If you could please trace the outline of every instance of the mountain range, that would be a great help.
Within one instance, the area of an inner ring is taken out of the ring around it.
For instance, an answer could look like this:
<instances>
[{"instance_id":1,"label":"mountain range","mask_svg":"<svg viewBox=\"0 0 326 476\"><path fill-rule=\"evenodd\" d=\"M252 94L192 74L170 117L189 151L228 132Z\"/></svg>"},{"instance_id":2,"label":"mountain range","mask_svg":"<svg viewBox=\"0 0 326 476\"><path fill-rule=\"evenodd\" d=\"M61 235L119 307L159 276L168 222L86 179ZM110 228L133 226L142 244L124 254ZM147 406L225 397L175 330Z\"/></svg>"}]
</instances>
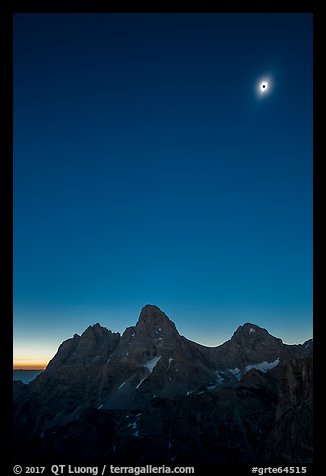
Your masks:
<instances>
[{"instance_id":1,"label":"mountain range","mask_svg":"<svg viewBox=\"0 0 326 476\"><path fill-rule=\"evenodd\" d=\"M179 334L174 323L157 306L145 305L135 326L127 328L123 334L114 333L98 324L88 327L82 335L75 335L61 344L58 351L45 370L26 386L20 381L14 382L14 462L45 462L53 461L104 462L138 464L262 463L295 464L312 462L312 361L313 341L309 340L302 344L288 345L255 324L247 323L237 329L230 340L216 347L206 347L191 341Z\"/></svg>"}]
</instances>

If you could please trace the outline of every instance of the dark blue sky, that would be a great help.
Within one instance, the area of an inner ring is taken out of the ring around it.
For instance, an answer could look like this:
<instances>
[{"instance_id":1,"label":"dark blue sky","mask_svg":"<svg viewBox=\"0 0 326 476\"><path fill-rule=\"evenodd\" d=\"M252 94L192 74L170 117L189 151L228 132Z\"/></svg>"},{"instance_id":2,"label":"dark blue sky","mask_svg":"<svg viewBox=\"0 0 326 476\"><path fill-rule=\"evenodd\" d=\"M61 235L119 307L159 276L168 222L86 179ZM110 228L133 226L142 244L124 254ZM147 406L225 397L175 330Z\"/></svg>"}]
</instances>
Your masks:
<instances>
[{"instance_id":1,"label":"dark blue sky","mask_svg":"<svg viewBox=\"0 0 326 476\"><path fill-rule=\"evenodd\" d=\"M16 14L14 18L14 333L16 358L48 359L62 340L98 321L114 331L123 331L126 326L135 324L142 306L148 303L159 305L175 322L181 334L205 344L213 346L229 338L237 326L250 320L289 342L300 342L312 336L312 14ZM257 94L257 81L267 79L270 87L264 97Z\"/></svg>"}]
</instances>

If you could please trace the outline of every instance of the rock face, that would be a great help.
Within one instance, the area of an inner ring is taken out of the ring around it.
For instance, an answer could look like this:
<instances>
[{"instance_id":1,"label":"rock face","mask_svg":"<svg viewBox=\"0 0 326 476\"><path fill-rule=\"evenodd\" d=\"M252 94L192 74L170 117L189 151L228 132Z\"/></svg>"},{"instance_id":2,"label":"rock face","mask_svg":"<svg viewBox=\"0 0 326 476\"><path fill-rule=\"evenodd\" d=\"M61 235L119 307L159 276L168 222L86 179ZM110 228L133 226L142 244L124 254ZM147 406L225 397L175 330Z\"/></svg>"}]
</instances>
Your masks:
<instances>
[{"instance_id":1,"label":"rock face","mask_svg":"<svg viewBox=\"0 0 326 476\"><path fill-rule=\"evenodd\" d=\"M262 449L263 460L272 462L276 460L284 463L289 460L295 461L303 457L306 462L312 462L312 405L313 401L312 394L312 388L313 368L312 355L301 359L294 359L289 361L285 364L280 387L277 409L276 410L276 420L269 435L267 437Z\"/></svg>"},{"instance_id":2,"label":"rock face","mask_svg":"<svg viewBox=\"0 0 326 476\"><path fill-rule=\"evenodd\" d=\"M287 345L256 325L248 323L238 328L230 340L214 349L194 343L179 334L173 322L156 306L148 305L143 308L135 326L127 328L123 335L113 333L97 324L88 328L81 336L76 335L62 344L44 372L28 385L16 381L14 387L14 416L15 456L18 462L53 461L57 458L71 462L72 457L79 461L108 461L134 464L145 463L249 463L257 461L260 454L263 462L278 459L288 463L310 462L311 458L311 424L312 340L300 345ZM297 435L294 440L286 436L290 430L290 435ZM304 433L297 430L304 427Z\"/></svg>"},{"instance_id":3,"label":"rock face","mask_svg":"<svg viewBox=\"0 0 326 476\"><path fill-rule=\"evenodd\" d=\"M261 370L272 368L274 363L277 366L275 361L283 361L296 356L305 355L309 350L299 345L285 345L281 340L270 335L267 330L253 324L247 323L238 328L230 340L216 348L216 356L230 368L238 368L242 374L245 373L258 363L265 364L261 366Z\"/></svg>"}]
</instances>

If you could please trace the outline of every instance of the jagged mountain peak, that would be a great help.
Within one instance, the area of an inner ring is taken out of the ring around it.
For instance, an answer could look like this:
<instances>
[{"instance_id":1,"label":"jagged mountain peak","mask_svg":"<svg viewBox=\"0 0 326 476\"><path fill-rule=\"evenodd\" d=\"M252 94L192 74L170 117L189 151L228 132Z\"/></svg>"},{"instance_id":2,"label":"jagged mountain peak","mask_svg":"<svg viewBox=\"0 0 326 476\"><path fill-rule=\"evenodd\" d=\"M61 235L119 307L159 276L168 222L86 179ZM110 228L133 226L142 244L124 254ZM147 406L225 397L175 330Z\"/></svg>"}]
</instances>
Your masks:
<instances>
[{"instance_id":1,"label":"jagged mountain peak","mask_svg":"<svg viewBox=\"0 0 326 476\"><path fill-rule=\"evenodd\" d=\"M146 304L142 309L139 318L139 320L153 319L151 320L160 319L165 319L169 321L170 320L168 317L158 306L150 304Z\"/></svg>"},{"instance_id":2,"label":"jagged mountain peak","mask_svg":"<svg viewBox=\"0 0 326 476\"><path fill-rule=\"evenodd\" d=\"M94 324L89 326L87 329L91 329L95 330L100 329L104 329L104 325L103 327L100 323L96 323Z\"/></svg>"},{"instance_id":3,"label":"jagged mountain peak","mask_svg":"<svg viewBox=\"0 0 326 476\"><path fill-rule=\"evenodd\" d=\"M139 318L135 326L128 327L123 334L116 352L111 361L111 365L116 360L124 359L132 360L140 365L151 358L157 356L161 356L167 352L175 348L181 337L178 332L174 323L169 319L167 315L156 306L152 305L146 305L141 311Z\"/></svg>"},{"instance_id":4,"label":"jagged mountain peak","mask_svg":"<svg viewBox=\"0 0 326 476\"><path fill-rule=\"evenodd\" d=\"M81 337L83 338L87 337L91 335L98 336L98 337L107 335L112 334L113 334L112 331L103 326L98 323L91 325L82 333ZM113 333L116 334L120 334L118 333Z\"/></svg>"},{"instance_id":5,"label":"jagged mountain peak","mask_svg":"<svg viewBox=\"0 0 326 476\"><path fill-rule=\"evenodd\" d=\"M142 308L138 321L135 328L136 330L140 330L145 328L149 330L150 329L160 332L168 331L178 333L174 323L169 318L160 308L154 305L148 304Z\"/></svg>"},{"instance_id":6,"label":"jagged mountain peak","mask_svg":"<svg viewBox=\"0 0 326 476\"><path fill-rule=\"evenodd\" d=\"M64 369L69 365L84 364L88 366L93 362L99 362L107 360L108 356L114 351L120 339L120 333L114 333L98 323L95 324L90 326L80 335L76 334L75 333L73 338L68 339L61 344L56 355L52 358L46 369L51 371L63 366Z\"/></svg>"},{"instance_id":7,"label":"jagged mountain peak","mask_svg":"<svg viewBox=\"0 0 326 476\"><path fill-rule=\"evenodd\" d=\"M70 459L75 447L65 447L72 440L77 448L91 448L94 458L100 455L115 461L114 457L124 458L131 448L136 448L136 454L143 450L141 463L155 452L155 441L163 454L178 455L180 463L191 456L199 445L201 458L208 442L213 451L207 455L207 462L215 461L215 453L221 452L216 461L225 463L224 454L230 454L230 462L234 457L234 448L240 448L244 441L244 459L240 462L248 462L248 454L256 462L261 448L274 451L271 440L264 441L274 427L276 417L276 452L281 446L282 435L297 433L297 428L302 428L303 440L306 446L306 426L301 426L309 419L311 402L310 389L312 360L308 356L312 351L312 339L300 345L288 345L269 334L267 330L249 322L238 327L231 339L217 347L205 347L180 336L173 322L157 306L147 305L141 311L137 324L126 329L122 337L97 323L88 327L83 333L63 342L45 371L27 385L14 383L15 430L22 445L21 451L28 459L35 448L49 448L49 456L60 457L60 451ZM182 453L184 444L178 435L181 427L183 440L192 442L188 453ZM194 436L202 435L203 440L190 440ZM245 428L251 428L249 433L243 433ZM294 411L299 415L297 424ZM200 425L193 432L194 424Z\"/></svg>"},{"instance_id":8,"label":"jagged mountain peak","mask_svg":"<svg viewBox=\"0 0 326 476\"><path fill-rule=\"evenodd\" d=\"M289 358L290 355L294 349L286 347L281 340L273 336L266 330L252 323L248 322L238 327L229 341L216 348L216 356L226 365L229 370L243 372L250 368L257 367L258 369L272 366L276 366L285 359Z\"/></svg>"},{"instance_id":9,"label":"jagged mountain peak","mask_svg":"<svg viewBox=\"0 0 326 476\"><path fill-rule=\"evenodd\" d=\"M265 329L255 324L248 322L244 324L239 326L235 332L234 335L247 334L251 334L257 332L257 331L261 333L268 334L268 331Z\"/></svg>"},{"instance_id":10,"label":"jagged mountain peak","mask_svg":"<svg viewBox=\"0 0 326 476\"><path fill-rule=\"evenodd\" d=\"M261 340L263 339L277 341L281 343L281 339L279 339L273 336L265 329L255 324L249 322L242 325L240 325L233 335L231 340L236 341L240 343L244 341Z\"/></svg>"}]
</instances>

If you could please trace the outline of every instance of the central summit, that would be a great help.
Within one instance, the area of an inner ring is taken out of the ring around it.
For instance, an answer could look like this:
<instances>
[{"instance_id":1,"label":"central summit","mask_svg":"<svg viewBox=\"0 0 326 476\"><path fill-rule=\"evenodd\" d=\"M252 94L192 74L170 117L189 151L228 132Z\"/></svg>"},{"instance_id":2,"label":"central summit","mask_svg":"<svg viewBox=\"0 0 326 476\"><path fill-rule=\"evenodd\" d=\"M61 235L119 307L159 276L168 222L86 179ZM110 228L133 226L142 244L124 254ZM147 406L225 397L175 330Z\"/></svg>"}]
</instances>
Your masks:
<instances>
[{"instance_id":1,"label":"central summit","mask_svg":"<svg viewBox=\"0 0 326 476\"><path fill-rule=\"evenodd\" d=\"M173 321L158 307L154 305L146 304L142 309L137 323L135 327L136 335L138 331L139 332L148 336L153 336L160 339L164 337L175 340L179 335L179 334Z\"/></svg>"},{"instance_id":2,"label":"central summit","mask_svg":"<svg viewBox=\"0 0 326 476\"><path fill-rule=\"evenodd\" d=\"M142 322L146 323L150 321L160 321L168 323L173 324L172 322L164 312L157 306L149 304L146 304L142 309L139 317L139 321L137 322Z\"/></svg>"}]
</instances>

